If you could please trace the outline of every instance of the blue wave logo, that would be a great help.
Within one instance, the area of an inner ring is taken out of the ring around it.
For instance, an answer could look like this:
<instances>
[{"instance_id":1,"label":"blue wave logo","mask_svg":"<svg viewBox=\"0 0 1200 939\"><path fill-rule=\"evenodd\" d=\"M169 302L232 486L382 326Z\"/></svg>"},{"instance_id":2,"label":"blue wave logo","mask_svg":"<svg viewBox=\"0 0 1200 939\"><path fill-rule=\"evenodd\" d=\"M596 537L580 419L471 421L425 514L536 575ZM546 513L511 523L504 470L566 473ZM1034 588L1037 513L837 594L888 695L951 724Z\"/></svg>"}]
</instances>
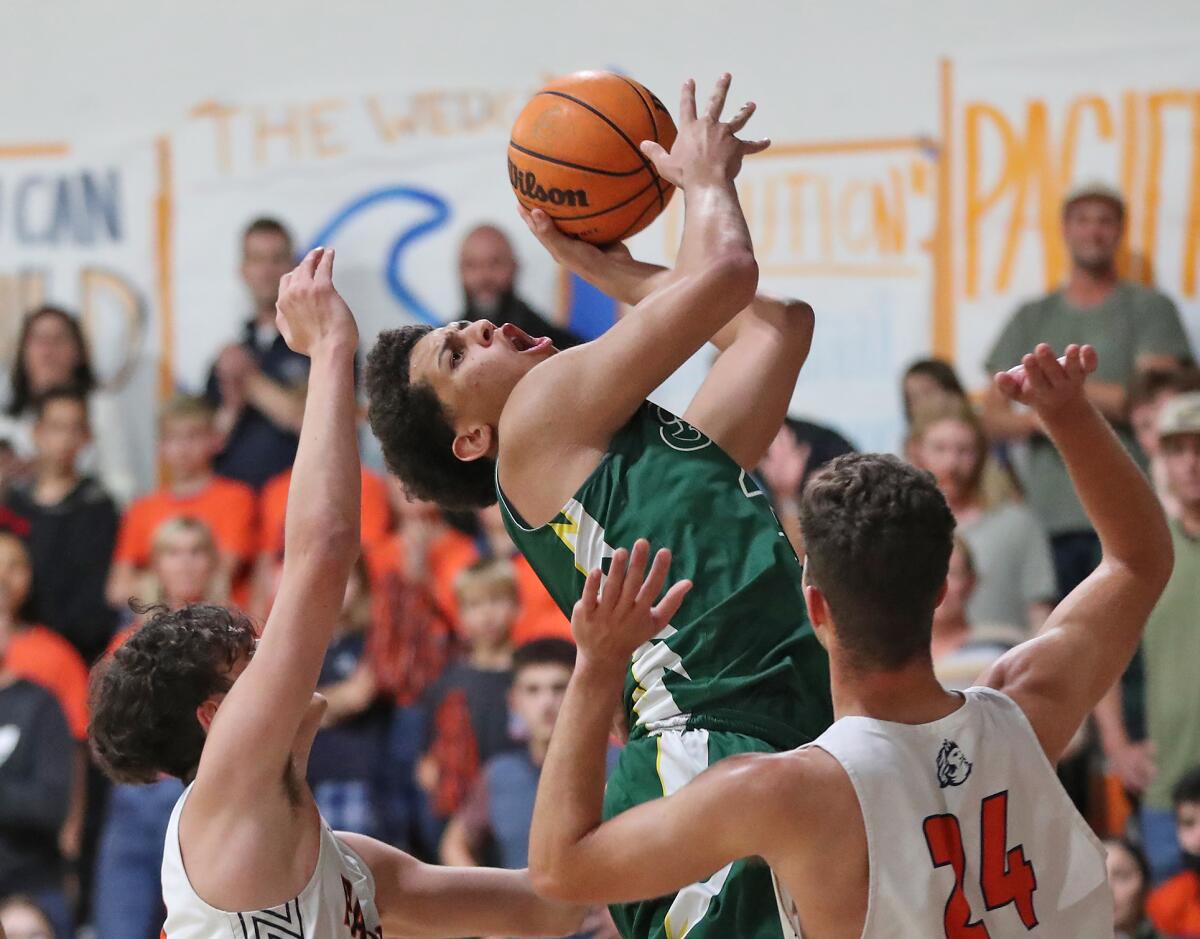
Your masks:
<instances>
[{"instance_id":1,"label":"blue wave logo","mask_svg":"<svg viewBox=\"0 0 1200 939\"><path fill-rule=\"evenodd\" d=\"M449 203L436 193L407 186L393 186L370 191L356 198L339 210L319 230L302 253L301 257L314 247L333 243L335 234L360 214L380 204L395 201L414 203L428 209L426 217L405 228L391 243L383 266L383 274L387 290L404 308L421 321L433 325L441 325L445 320L414 293L405 280L403 270L404 253L415 243L446 225L452 215Z\"/></svg>"}]
</instances>

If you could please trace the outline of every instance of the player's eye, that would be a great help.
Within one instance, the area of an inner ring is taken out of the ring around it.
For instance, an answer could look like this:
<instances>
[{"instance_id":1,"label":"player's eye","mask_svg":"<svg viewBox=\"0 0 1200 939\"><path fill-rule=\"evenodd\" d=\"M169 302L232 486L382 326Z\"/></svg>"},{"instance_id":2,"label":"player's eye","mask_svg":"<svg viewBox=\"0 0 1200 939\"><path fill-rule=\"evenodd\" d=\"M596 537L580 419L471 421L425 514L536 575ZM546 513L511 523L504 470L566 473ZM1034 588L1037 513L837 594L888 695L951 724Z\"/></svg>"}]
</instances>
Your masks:
<instances>
[{"instance_id":1,"label":"player's eye","mask_svg":"<svg viewBox=\"0 0 1200 939\"><path fill-rule=\"evenodd\" d=\"M464 356L462 352L457 350L455 350L450 353L451 368L453 368L460 364Z\"/></svg>"}]
</instances>

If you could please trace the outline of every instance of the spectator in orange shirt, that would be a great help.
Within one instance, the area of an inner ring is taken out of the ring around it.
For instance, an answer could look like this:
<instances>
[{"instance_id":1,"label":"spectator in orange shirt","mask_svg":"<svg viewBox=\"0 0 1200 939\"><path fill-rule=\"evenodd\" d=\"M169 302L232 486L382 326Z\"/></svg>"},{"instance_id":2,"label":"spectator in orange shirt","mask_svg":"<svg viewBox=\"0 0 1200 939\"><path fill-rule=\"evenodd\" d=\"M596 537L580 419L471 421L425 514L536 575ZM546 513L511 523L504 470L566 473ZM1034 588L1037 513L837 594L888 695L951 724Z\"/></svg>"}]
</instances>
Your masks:
<instances>
[{"instance_id":1,"label":"spectator in orange shirt","mask_svg":"<svg viewBox=\"0 0 1200 939\"><path fill-rule=\"evenodd\" d=\"M213 466L218 444L212 407L200 397L176 396L161 411L159 456L168 478L166 486L131 503L121 522L107 589L108 600L114 607L123 608L136 590L138 577L150 568L154 534L163 521L183 515L201 520L210 528L220 552L220 567L239 600L245 600L249 572L254 556L256 496L247 485L215 475Z\"/></svg>"},{"instance_id":2,"label":"spectator in orange shirt","mask_svg":"<svg viewBox=\"0 0 1200 939\"><path fill-rule=\"evenodd\" d=\"M478 512L485 549L491 557L508 560L512 563L520 606L519 615L512 628L513 645L522 645L534 639L556 637L573 641L569 620L558 607L527 560L519 552L505 528L499 504L494 504Z\"/></svg>"},{"instance_id":3,"label":"spectator in orange shirt","mask_svg":"<svg viewBox=\"0 0 1200 939\"><path fill-rule=\"evenodd\" d=\"M44 626L28 624L21 617L31 593L33 570L30 556L22 540L8 531L0 531L0 628L6 640L5 667L18 677L43 687L56 697L65 715L71 735L77 742L72 778L71 803L67 820L60 833L59 850L67 861L77 861L81 849L82 829L86 804L86 741L88 718L87 696L88 674L84 660L66 639Z\"/></svg>"},{"instance_id":4,"label":"spectator in orange shirt","mask_svg":"<svg viewBox=\"0 0 1200 939\"><path fill-rule=\"evenodd\" d=\"M1173 788L1172 797L1176 820L1176 830L1180 848L1183 870L1157 888L1151 893L1147 906L1147 912L1156 930L1165 935L1182 939L1193 939L1200 936L1200 766L1185 775Z\"/></svg>"},{"instance_id":5,"label":"spectator in orange shirt","mask_svg":"<svg viewBox=\"0 0 1200 939\"><path fill-rule=\"evenodd\" d=\"M160 874L165 837L171 812L183 788L177 779L164 778L150 785L115 784L109 797L96 862L92 910L96 939L124 939L158 934L166 914L162 907ZM174 609L195 602L222 604L228 595L228 583L221 567L221 557L213 535L204 522L189 516L175 516L161 523L153 534L149 576L138 591L142 599ZM142 624L140 620L119 633L108 649L110 655Z\"/></svg>"},{"instance_id":6,"label":"spectator in orange shirt","mask_svg":"<svg viewBox=\"0 0 1200 939\"><path fill-rule=\"evenodd\" d=\"M286 507L292 472L290 468L268 480L259 495L258 518L257 559L255 563L253 598L251 610L256 617L265 620L273 601L282 567ZM379 476L364 468L361 472L360 537L365 552L386 539L389 531L391 517L387 482Z\"/></svg>"},{"instance_id":7,"label":"spectator in orange shirt","mask_svg":"<svg viewBox=\"0 0 1200 939\"><path fill-rule=\"evenodd\" d=\"M388 537L367 547L366 556L373 586L378 587L387 573L397 574L412 582L428 582L439 610L451 624L457 624L458 608L454 587L455 578L465 568L478 559L479 551L472 539L448 524L441 510L434 503L411 499L395 477L389 477L387 484L388 497L397 525Z\"/></svg>"},{"instance_id":8,"label":"spectator in orange shirt","mask_svg":"<svg viewBox=\"0 0 1200 939\"><path fill-rule=\"evenodd\" d=\"M479 557L474 540L450 527L436 505L409 499L398 480L389 478L388 490L397 525L391 534L366 552L373 603L373 625L368 640L367 657L374 669L377 686L394 704L378 781L380 789L377 800L387 841L401 848L435 850L436 840L415 781L416 765L424 739L426 718L422 699L428 688L439 679L448 661L456 630L457 602L453 592L456 576Z\"/></svg>"}]
</instances>

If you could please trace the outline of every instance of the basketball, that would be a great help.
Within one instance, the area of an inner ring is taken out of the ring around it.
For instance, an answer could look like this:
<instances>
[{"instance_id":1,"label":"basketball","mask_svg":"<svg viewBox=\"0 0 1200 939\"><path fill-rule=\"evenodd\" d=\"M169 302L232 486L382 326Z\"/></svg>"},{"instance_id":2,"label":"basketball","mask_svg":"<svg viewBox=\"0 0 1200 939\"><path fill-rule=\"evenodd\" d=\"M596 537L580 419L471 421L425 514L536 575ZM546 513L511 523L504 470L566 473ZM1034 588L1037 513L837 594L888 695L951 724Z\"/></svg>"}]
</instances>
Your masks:
<instances>
[{"instance_id":1,"label":"basketball","mask_svg":"<svg viewBox=\"0 0 1200 939\"><path fill-rule=\"evenodd\" d=\"M661 101L638 82L616 73L586 70L556 79L537 92L520 113L512 129L508 153L509 180L518 199L527 209L542 208L562 231L597 245L618 242L644 229L664 210L675 188L662 179L638 147L643 140L654 140L669 151L676 137L675 123Z\"/></svg>"}]
</instances>

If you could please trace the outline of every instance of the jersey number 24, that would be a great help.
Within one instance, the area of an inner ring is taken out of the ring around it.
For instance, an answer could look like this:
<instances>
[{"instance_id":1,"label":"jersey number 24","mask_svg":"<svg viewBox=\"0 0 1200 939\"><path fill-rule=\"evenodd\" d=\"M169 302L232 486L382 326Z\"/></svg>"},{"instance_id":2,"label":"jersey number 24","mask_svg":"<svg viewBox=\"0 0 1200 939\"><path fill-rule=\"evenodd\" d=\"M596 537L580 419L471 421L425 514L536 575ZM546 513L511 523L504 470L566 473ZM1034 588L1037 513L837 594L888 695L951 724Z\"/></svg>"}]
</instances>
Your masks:
<instances>
[{"instance_id":1,"label":"jersey number 24","mask_svg":"<svg viewBox=\"0 0 1200 939\"><path fill-rule=\"evenodd\" d=\"M1032 900L1038 884L1033 866L1025 857L1022 845L1007 850L1007 822L1008 792L1004 791L984 798L981 808L981 854L980 887L988 912L1013 903L1024 926L1030 930L1039 925ZM955 883L944 912L945 939L989 939L990 934L985 924L974 917L963 888L966 865L960 822L958 816L944 814L927 817L924 822L924 834L934 868L950 865L955 875Z\"/></svg>"}]
</instances>

